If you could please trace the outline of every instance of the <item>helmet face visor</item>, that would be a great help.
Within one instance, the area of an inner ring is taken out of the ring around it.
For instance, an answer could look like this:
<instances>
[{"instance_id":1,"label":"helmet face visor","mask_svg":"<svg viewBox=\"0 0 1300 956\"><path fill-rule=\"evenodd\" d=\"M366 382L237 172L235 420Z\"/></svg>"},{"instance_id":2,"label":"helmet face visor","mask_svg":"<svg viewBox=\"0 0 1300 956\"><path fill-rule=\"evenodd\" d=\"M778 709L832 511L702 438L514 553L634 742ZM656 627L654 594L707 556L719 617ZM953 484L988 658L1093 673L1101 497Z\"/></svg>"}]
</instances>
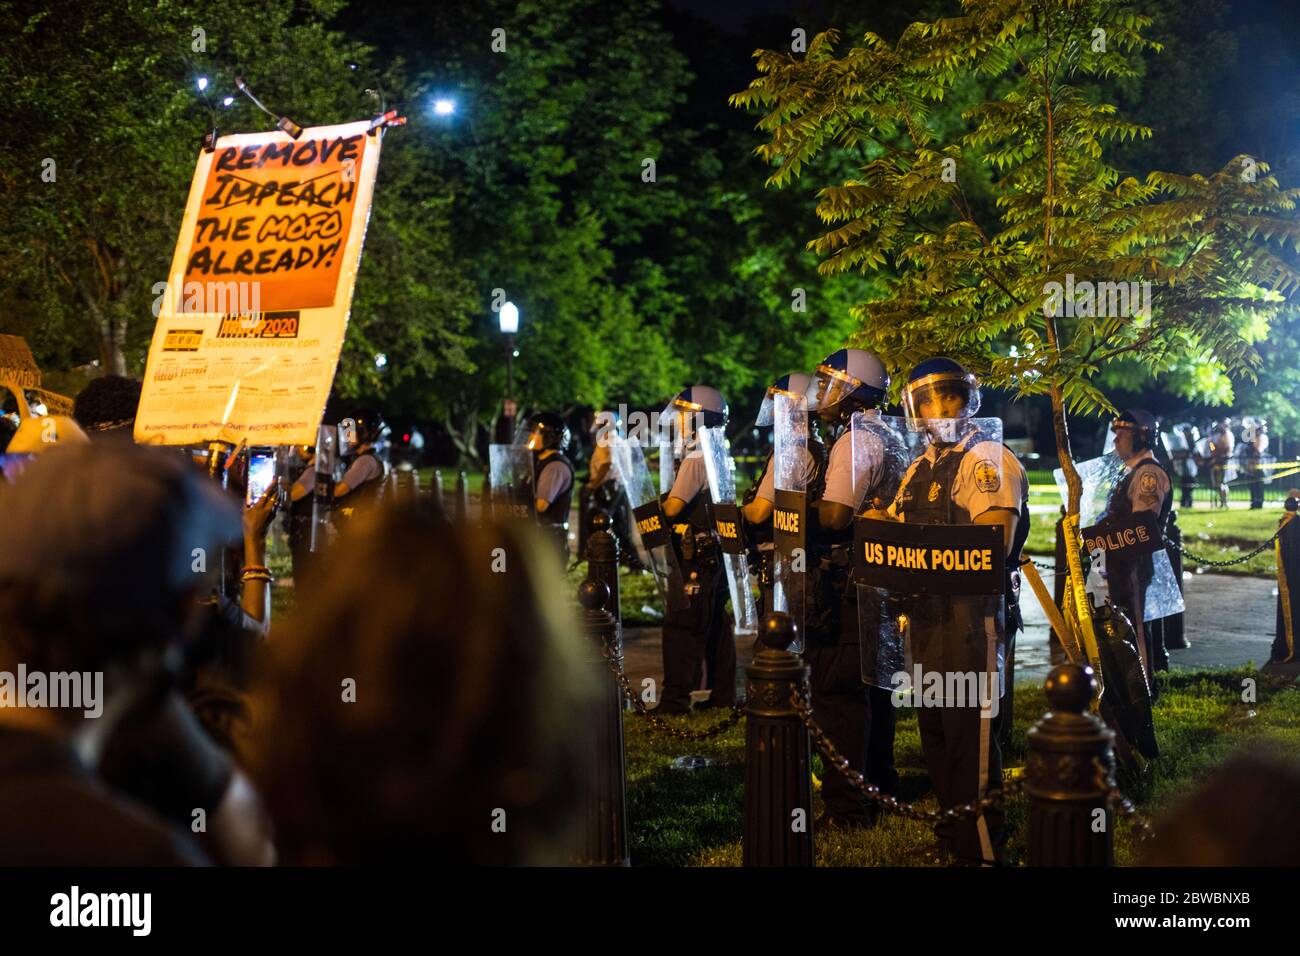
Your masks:
<instances>
[{"instance_id":1,"label":"helmet face visor","mask_svg":"<svg viewBox=\"0 0 1300 956\"><path fill-rule=\"evenodd\" d=\"M696 420L702 409L700 405L677 398L670 402L661 414L660 419L661 439L671 442L678 453L693 438Z\"/></svg>"},{"instance_id":2,"label":"helmet face visor","mask_svg":"<svg viewBox=\"0 0 1300 956\"><path fill-rule=\"evenodd\" d=\"M819 411L833 408L841 403L863 385L861 381L846 372L834 369L821 364L816 370L806 394L809 411Z\"/></svg>"},{"instance_id":3,"label":"helmet face visor","mask_svg":"<svg viewBox=\"0 0 1300 956\"><path fill-rule=\"evenodd\" d=\"M933 376L908 385L904 392L904 406L908 419L962 419L977 416L980 406L980 391L972 376Z\"/></svg>"}]
</instances>

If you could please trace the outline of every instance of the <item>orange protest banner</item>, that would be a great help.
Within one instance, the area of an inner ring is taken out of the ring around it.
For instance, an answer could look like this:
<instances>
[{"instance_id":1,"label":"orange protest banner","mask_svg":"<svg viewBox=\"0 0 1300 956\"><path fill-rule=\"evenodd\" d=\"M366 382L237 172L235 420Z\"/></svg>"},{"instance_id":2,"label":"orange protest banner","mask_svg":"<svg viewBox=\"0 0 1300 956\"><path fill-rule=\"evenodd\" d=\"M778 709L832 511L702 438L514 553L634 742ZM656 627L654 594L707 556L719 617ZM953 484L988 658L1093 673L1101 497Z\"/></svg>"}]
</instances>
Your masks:
<instances>
[{"instance_id":1,"label":"orange protest banner","mask_svg":"<svg viewBox=\"0 0 1300 956\"><path fill-rule=\"evenodd\" d=\"M186 282L205 282L214 278L259 281L261 307L264 312L333 306L357 199L357 175L370 137L359 131L352 134L259 143L218 148L205 182L184 276Z\"/></svg>"}]
</instances>

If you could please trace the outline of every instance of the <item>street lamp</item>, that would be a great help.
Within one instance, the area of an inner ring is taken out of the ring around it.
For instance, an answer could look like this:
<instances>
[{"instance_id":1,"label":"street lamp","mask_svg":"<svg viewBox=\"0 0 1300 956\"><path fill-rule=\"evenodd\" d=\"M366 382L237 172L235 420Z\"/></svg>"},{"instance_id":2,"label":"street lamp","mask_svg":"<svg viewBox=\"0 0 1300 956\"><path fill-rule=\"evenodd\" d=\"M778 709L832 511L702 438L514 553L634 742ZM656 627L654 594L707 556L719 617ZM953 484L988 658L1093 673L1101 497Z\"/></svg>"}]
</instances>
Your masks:
<instances>
[{"instance_id":1,"label":"street lamp","mask_svg":"<svg viewBox=\"0 0 1300 956\"><path fill-rule=\"evenodd\" d=\"M516 407L513 397L513 359L516 353L514 337L519 327L519 310L512 302L508 301L501 306L498 314L500 331L505 335L507 364L507 390L503 410L506 421L506 442L513 441Z\"/></svg>"}]
</instances>

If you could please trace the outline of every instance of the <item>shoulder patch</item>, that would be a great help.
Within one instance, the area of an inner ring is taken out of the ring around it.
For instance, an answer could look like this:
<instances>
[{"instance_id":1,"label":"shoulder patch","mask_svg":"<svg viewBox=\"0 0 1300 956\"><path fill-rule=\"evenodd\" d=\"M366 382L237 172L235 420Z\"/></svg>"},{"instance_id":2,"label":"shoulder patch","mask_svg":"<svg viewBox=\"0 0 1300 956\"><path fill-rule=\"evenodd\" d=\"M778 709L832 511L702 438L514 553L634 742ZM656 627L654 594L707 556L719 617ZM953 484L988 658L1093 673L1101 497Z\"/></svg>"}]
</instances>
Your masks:
<instances>
[{"instance_id":1,"label":"shoulder patch","mask_svg":"<svg viewBox=\"0 0 1300 956\"><path fill-rule=\"evenodd\" d=\"M985 458L980 460L975 467L975 482L978 489L982 492L989 493L998 491L1001 486L1001 475L1000 470L993 460Z\"/></svg>"},{"instance_id":2,"label":"shoulder patch","mask_svg":"<svg viewBox=\"0 0 1300 956\"><path fill-rule=\"evenodd\" d=\"M1149 469L1139 476L1139 488L1141 492L1154 494L1157 489L1157 478Z\"/></svg>"}]
</instances>

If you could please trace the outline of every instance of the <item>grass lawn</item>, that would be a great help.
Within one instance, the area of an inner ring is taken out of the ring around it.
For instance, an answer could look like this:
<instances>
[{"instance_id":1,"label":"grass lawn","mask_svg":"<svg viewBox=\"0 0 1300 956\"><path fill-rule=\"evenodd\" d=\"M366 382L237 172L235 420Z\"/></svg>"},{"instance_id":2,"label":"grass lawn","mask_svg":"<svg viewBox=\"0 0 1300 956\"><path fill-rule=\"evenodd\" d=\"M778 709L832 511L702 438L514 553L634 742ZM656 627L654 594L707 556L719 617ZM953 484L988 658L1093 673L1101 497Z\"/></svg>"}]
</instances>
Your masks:
<instances>
[{"instance_id":1,"label":"grass lawn","mask_svg":"<svg viewBox=\"0 0 1300 956\"><path fill-rule=\"evenodd\" d=\"M1261 510L1234 509L1226 510L1198 509L1178 511L1178 522L1183 534L1183 546L1198 556L1217 561L1226 560L1247 553L1274 534L1281 511L1275 507ZM1054 550L1054 527L1058 516L1054 514L1034 514L1032 518L1029 538L1026 544L1027 553L1051 556ZM1272 577L1277 573L1274 549L1270 548L1244 563L1220 569L1206 569L1221 573ZM1195 571L1197 563L1184 559L1184 569Z\"/></svg>"},{"instance_id":2,"label":"grass lawn","mask_svg":"<svg viewBox=\"0 0 1300 956\"><path fill-rule=\"evenodd\" d=\"M743 794L745 722L718 738L700 743L679 743L654 734L643 720L630 713L625 716L631 856L635 865L740 866L742 858ZM1127 794L1153 822L1160 812L1206 777L1209 771L1243 746L1268 742L1300 759L1300 692L1292 681L1264 677L1246 668L1228 671L1191 671L1162 676L1165 689L1154 713L1162 756L1152 765L1150 778ZM925 824L889 814L873 831L830 831L816 836L816 863L821 866L920 865L919 856L933 841L932 830ZM936 807L922 757L914 710L900 713L895 754L902 780L901 798ZM1041 688L1017 688L1015 731L1010 755L1004 755L1004 767L1024 765L1025 734L1047 708ZM1026 852L1025 839L1026 803L1018 797L1007 810L1008 860L1022 865ZM1121 821L1116 838L1117 864L1133 864L1136 827ZM714 758L716 765L697 771L673 770L672 759L687 754ZM1258 702L1242 703L1242 682L1247 676L1258 680ZM720 719L716 712L681 719L683 724L698 730ZM820 813L820 799L815 795L812 817Z\"/></svg>"}]
</instances>

